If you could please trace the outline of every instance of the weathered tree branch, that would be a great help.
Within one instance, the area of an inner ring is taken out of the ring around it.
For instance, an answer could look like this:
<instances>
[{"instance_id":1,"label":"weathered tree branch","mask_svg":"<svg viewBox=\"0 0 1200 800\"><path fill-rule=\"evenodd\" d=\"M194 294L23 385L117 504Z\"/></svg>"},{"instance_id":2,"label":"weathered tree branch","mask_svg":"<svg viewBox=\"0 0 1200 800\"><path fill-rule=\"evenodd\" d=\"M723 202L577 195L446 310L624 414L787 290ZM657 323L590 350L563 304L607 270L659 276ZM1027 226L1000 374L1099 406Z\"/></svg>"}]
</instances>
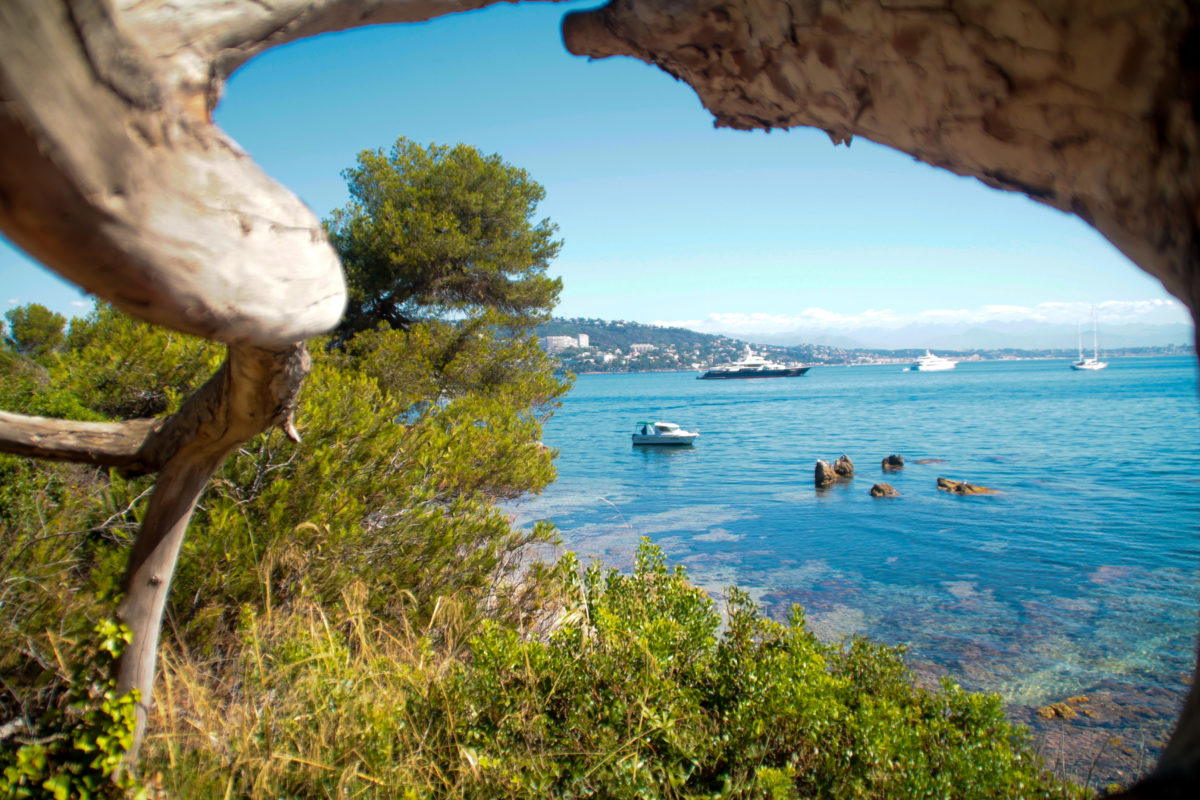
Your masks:
<instances>
[{"instance_id":1,"label":"weathered tree branch","mask_svg":"<svg viewBox=\"0 0 1200 800\"><path fill-rule=\"evenodd\" d=\"M276 347L324 332L337 324L346 299L341 268L315 216L299 199L265 175L243 151L201 114L183 105L140 46L127 36L104 0L8 0L0 6L0 226L18 245L65 277L146 321L224 342Z\"/></svg>"},{"instance_id":2,"label":"weathered tree branch","mask_svg":"<svg viewBox=\"0 0 1200 800\"><path fill-rule=\"evenodd\" d=\"M0 451L35 457L81 462L145 472L161 471L129 557L118 616L133 632L132 643L118 664L118 688L123 693L137 687L143 699L138 710L134 755L143 735L151 701L162 614L186 528L204 487L228 455L244 442L273 426L281 427L294 439L298 438L292 421L299 390L311 362L303 343L275 349L230 346L225 364L173 414L165 418L113 423L97 423L56 420L0 412Z\"/></svg>"},{"instance_id":3,"label":"weathered tree branch","mask_svg":"<svg viewBox=\"0 0 1200 800\"><path fill-rule=\"evenodd\" d=\"M239 445L273 425L294 432L291 422L300 387L311 363L304 344L273 350L230 346L228 358L217 373L170 418L163 441L171 453L162 468L141 527L133 545L123 583L124 598L117 614L133 633L133 642L118 664L118 690L123 693L137 687L141 693L134 747L142 739L152 696L158 639L166 600L182 542L195 505L212 474Z\"/></svg>"},{"instance_id":4,"label":"weathered tree branch","mask_svg":"<svg viewBox=\"0 0 1200 800\"><path fill-rule=\"evenodd\" d=\"M160 465L141 464L138 457L148 439L164 422L158 419L141 419L115 423L80 422L14 414L0 411L0 452L34 458L69 461L110 467L129 468L135 471L156 471Z\"/></svg>"}]
</instances>

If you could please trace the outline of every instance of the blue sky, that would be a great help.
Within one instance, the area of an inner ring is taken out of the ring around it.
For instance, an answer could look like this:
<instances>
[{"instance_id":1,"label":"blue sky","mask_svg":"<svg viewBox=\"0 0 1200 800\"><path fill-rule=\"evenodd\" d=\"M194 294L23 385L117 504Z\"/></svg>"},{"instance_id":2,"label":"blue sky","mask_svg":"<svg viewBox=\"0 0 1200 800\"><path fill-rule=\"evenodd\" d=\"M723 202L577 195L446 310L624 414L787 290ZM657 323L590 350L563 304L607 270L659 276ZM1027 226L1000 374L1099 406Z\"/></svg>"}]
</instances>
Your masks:
<instances>
[{"instance_id":1,"label":"blue sky","mask_svg":"<svg viewBox=\"0 0 1200 800\"><path fill-rule=\"evenodd\" d=\"M1073 323L1097 303L1102 321L1188 322L1184 308L1090 228L1073 217L934 168L864 140L836 148L822 132L805 129L772 133L717 130L690 88L656 69L627 58L590 61L569 55L561 43L559 20L569 8L595 4L500 6L414 25L381 27L325 36L269 51L232 76L216 120L272 174L323 216L348 199L341 173L362 149L388 148L400 135L422 143L466 142L526 169L548 192L538 214L557 222L565 246L550 271L564 279L559 315L680 323L701 329L779 330L814 324L843 329L944 319L1033 319ZM70 315L87 306L86 298L0 242L0 309L38 301Z\"/></svg>"}]
</instances>

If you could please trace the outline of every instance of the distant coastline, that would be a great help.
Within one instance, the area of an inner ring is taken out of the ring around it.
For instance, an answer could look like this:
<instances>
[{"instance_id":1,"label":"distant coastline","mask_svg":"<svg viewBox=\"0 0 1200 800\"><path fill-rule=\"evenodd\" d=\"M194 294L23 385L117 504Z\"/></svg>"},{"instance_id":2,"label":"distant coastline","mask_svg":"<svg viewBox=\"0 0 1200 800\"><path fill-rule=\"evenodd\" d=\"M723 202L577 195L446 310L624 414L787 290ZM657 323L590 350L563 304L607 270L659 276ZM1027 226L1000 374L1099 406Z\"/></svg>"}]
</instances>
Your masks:
<instances>
[{"instance_id":1,"label":"distant coastline","mask_svg":"<svg viewBox=\"0 0 1200 800\"><path fill-rule=\"evenodd\" d=\"M768 358L814 366L845 366L910 363L925 352L925 348L880 349L846 348L816 344L781 346L676 328L667 328L626 321L610 321L591 319L555 319L537 326L535 331L546 350L560 360L565 370L580 374L694 371L737 360L748 346ZM1078 354L1074 348L1017 348L971 349L931 348L938 354L965 363L991 361L1074 360ZM1189 344L1176 345L1100 348L1105 358L1195 356L1195 347Z\"/></svg>"},{"instance_id":2,"label":"distant coastline","mask_svg":"<svg viewBox=\"0 0 1200 800\"><path fill-rule=\"evenodd\" d=\"M966 363L1042 361L1058 361L1071 362L1075 360L1075 353L1065 353L1042 356L1038 355L1023 357L983 357L967 359L960 359ZM639 374L684 373L700 372L700 369L686 368L649 368L651 369L597 370L570 370L577 375ZM827 363L813 365L817 367L830 367L907 366L913 358L897 358L895 359L856 362L850 363ZM1120 354L1111 355L1105 354L1106 358L1116 360L1134 358L1164 358L1192 356L1194 352L1124 352ZM958 359L960 355L952 351L946 350L941 352L952 358ZM1157 348L1141 348L1141 350L1154 350Z\"/></svg>"}]
</instances>

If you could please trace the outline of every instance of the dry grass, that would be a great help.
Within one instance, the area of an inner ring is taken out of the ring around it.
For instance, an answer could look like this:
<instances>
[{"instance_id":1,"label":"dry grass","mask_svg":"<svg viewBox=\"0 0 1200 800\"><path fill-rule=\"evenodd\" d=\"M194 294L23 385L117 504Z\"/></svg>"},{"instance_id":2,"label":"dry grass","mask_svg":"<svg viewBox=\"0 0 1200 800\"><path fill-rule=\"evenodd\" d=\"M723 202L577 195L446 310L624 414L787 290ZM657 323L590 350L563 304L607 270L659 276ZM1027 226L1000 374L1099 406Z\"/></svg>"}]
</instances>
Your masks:
<instances>
[{"instance_id":1,"label":"dry grass","mask_svg":"<svg viewBox=\"0 0 1200 800\"><path fill-rule=\"evenodd\" d=\"M199 660L175 649L163 653L155 712L144 752L147 773L168 797L275 798L287 796L396 797L398 788L403 794L453 796L453 782L440 773L428 752L446 746L411 713L412 706L424 706L439 689L439 678L461 665L458 631L467 626L453 600L440 601L429 625L421 630L385 628L364 611L364 593L360 587L345 591L336 620L314 603L298 603L283 609L269 607L261 615L244 608L234 655L221 663Z\"/></svg>"}]
</instances>

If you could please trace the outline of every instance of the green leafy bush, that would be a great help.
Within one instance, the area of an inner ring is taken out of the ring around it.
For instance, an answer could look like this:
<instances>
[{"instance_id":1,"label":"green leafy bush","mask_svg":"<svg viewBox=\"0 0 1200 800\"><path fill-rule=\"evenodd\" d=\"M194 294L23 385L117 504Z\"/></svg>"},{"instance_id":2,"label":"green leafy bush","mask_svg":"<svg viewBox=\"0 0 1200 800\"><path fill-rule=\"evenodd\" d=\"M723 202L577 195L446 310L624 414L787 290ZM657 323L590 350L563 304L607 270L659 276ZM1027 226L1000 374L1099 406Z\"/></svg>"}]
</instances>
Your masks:
<instances>
[{"instance_id":1,"label":"green leafy bush","mask_svg":"<svg viewBox=\"0 0 1200 800\"><path fill-rule=\"evenodd\" d=\"M264 615L248 610L241 616L242 656L223 693L206 686L188 660L176 655L168 669L176 717L163 721L154 759L170 791L194 797L239 796L253 797L574 798L988 798L1085 797L1085 791L1053 780L1030 752L1024 731L1006 722L997 697L968 694L947 681L935 691L915 687L898 651L856 640L844 646L822 644L806 629L799 609L787 625L765 619L743 593L731 591L725 620L709 597L688 583L682 568L669 569L657 548L643 542L632 576L593 566L580 575L570 555L558 564L573 597L560 611L549 636L494 622L469 639L465 658L455 658L430 638L445 618L420 631L381 626L360 601L345 596L335 617L312 607Z\"/></svg>"},{"instance_id":2,"label":"green leafy bush","mask_svg":"<svg viewBox=\"0 0 1200 800\"><path fill-rule=\"evenodd\" d=\"M0 796L19 800L44 798L58 800L137 796L144 797L146 792L122 766L122 761L132 744L138 692L119 696L110 675L112 666L131 640L129 629L110 620L96 625L88 649L76 656L77 666L71 676L63 701L51 707L25 732L0 741Z\"/></svg>"},{"instance_id":3,"label":"green leafy bush","mask_svg":"<svg viewBox=\"0 0 1200 800\"><path fill-rule=\"evenodd\" d=\"M484 327L465 335L453 325L433 323L409 330L369 332L350 352L329 351L315 341L312 372L302 394L298 422L304 441L296 445L276 431L252 439L228 460L209 487L192 521L169 601L172 629L201 653L223 653L240 607L305 597L332 603L351 582L371 582L373 610L386 616L428 617L440 597L454 596L479 612L520 614L516 598L552 591L527 580L516 587L507 579L520 573L528 546L554 539L550 526L516 530L494 500L540 490L554 478L551 453L537 444L541 423L569 385L552 377L552 366L531 338ZM0 667L19 678L0 688L0 710L18 713L48 659L44 631L60 630L62 620L91 618L92 598L118 586L125 551L144 511L151 480L77 465L43 463L0 455L0 596L6 616L0 630ZM49 368L21 360L0 380L0 407L28 413L101 420L172 410L220 364L219 347L135 322L106 306L72 325L66 349ZM390 369L399 362L421 367L407 372Z\"/></svg>"}]
</instances>

